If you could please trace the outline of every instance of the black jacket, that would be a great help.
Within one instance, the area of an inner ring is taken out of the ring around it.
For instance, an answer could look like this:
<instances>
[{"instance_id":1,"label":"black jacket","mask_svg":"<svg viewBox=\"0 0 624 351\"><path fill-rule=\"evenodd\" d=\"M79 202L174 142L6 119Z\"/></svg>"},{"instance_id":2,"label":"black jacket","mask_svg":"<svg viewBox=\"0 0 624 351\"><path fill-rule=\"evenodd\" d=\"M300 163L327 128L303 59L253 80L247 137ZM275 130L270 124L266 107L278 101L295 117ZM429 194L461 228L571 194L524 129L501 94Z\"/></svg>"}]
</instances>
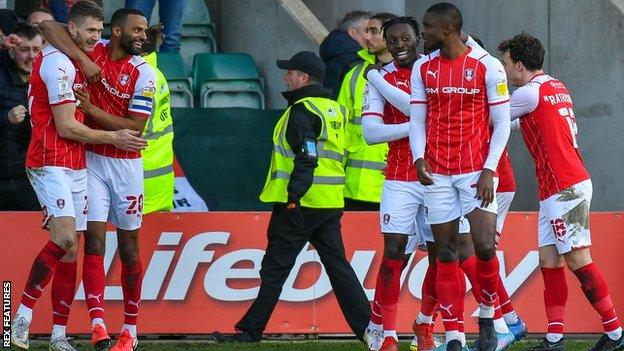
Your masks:
<instances>
[{"instance_id":1,"label":"black jacket","mask_svg":"<svg viewBox=\"0 0 624 351\"><path fill-rule=\"evenodd\" d=\"M319 49L319 54L326 66L326 71L323 83L324 87L331 90L331 98L336 99L339 92L342 81L347 72L353 67L364 60L356 53L363 48L349 34L342 30L336 29L331 32L322 42Z\"/></svg>"},{"instance_id":2,"label":"black jacket","mask_svg":"<svg viewBox=\"0 0 624 351\"><path fill-rule=\"evenodd\" d=\"M6 52L0 55L0 178L4 179L15 178L25 176L25 158L30 138L31 129L30 124L30 116L27 114L25 119L19 124L15 125L9 122L8 117L9 110L18 105L22 105L27 108L27 89L28 85L21 80L16 67L12 59L11 59Z\"/></svg>"},{"instance_id":3,"label":"black jacket","mask_svg":"<svg viewBox=\"0 0 624 351\"><path fill-rule=\"evenodd\" d=\"M282 94L288 102L288 107L292 106L289 117L286 133L286 140L295 154L293 171L291 173L287 189L288 193L288 202L298 202L305 194L309 189L312 184L314 171L317 166L317 157L309 155L305 147L305 139L316 141L321 132L322 122L319 117L308 110L300 103L295 105L295 102L305 97L317 97L330 98L330 93L319 84L315 84L302 87L296 90L284 92Z\"/></svg>"}]
</instances>

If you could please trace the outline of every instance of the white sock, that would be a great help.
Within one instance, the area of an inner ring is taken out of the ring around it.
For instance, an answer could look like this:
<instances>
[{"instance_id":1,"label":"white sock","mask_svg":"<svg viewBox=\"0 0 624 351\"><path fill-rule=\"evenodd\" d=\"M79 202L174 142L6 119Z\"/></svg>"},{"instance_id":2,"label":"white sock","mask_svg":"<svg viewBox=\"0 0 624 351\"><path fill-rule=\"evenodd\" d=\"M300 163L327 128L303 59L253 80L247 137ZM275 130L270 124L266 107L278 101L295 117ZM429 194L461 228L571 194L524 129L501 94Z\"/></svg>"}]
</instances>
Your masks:
<instances>
[{"instance_id":1,"label":"white sock","mask_svg":"<svg viewBox=\"0 0 624 351\"><path fill-rule=\"evenodd\" d=\"M392 337L396 340L398 341L398 337L396 331L394 330L384 330L383 333L384 340L387 337Z\"/></svg>"},{"instance_id":2,"label":"white sock","mask_svg":"<svg viewBox=\"0 0 624 351\"><path fill-rule=\"evenodd\" d=\"M27 321L30 323L32 320L32 313L34 311L30 308L22 304L20 304L16 313L16 315L15 319L17 319L22 317Z\"/></svg>"},{"instance_id":3,"label":"white sock","mask_svg":"<svg viewBox=\"0 0 624 351\"><path fill-rule=\"evenodd\" d=\"M494 306L488 306L484 304L480 304L479 309L479 318L493 318L495 311Z\"/></svg>"},{"instance_id":4,"label":"white sock","mask_svg":"<svg viewBox=\"0 0 624 351\"><path fill-rule=\"evenodd\" d=\"M505 322L504 318L498 318L493 321L496 332L500 334L507 334L510 332L506 323Z\"/></svg>"},{"instance_id":5,"label":"white sock","mask_svg":"<svg viewBox=\"0 0 624 351\"><path fill-rule=\"evenodd\" d=\"M465 335L457 330L453 330L451 331L447 331L445 334L446 338L446 342L447 344L452 340L459 340L461 343L462 339L465 339Z\"/></svg>"},{"instance_id":6,"label":"white sock","mask_svg":"<svg viewBox=\"0 0 624 351\"><path fill-rule=\"evenodd\" d=\"M433 316L427 316L425 315L421 312L420 311L417 317L417 324L433 324Z\"/></svg>"},{"instance_id":7,"label":"white sock","mask_svg":"<svg viewBox=\"0 0 624 351\"><path fill-rule=\"evenodd\" d=\"M547 333L546 335L546 339L550 342L555 343L553 342L558 342L562 337L563 339L563 334L553 333Z\"/></svg>"},{"instance_id":8,"label":"white sock","mask_svg":"<svg viewBox=\"0 0 624 351\"><path fill-rule=\"evenodd\" d=\"M101 318L94 318L92 321L92 327L94 327L98 324L100 324L105 330L106 328L106 326L103 319Z\"/></svg>"},{"instance_id":9,"label":"white sock","mask_svg":"<svg viewBox=\"0 0 624 351\"><path fill-rule=\"evenodd\" d=\"M123 324L122 329L122 333L124 329L127 329L133 338L137 339L137 329L136 325L133 325Z\"/></svg>"},{"instance_id":10,"label":"white sock","mask_svg":"<svg viewBox=\"0 0 624 351\"><path fill-rule=\"evenodd\" d=\"M510 311L512 312L505 313L503 316L504 319L507 324L514 324L518 322L518 316L516 312L514 311Z\"/></svg>"},{"instance_id":11,"label":"white sock","mask_svg":"<svg viewBox=\"0 0 624 351\"><path fill-rule=\"evenodd\" d=\"M377 324L371 321L369 321L368 328L369 329L373 330L377 330L381 331L383 329L383 325L381 324Z\"/></svg>"},{"instance_id":12,"label":"white sock","mask_svg":"<svg viewBox=\"0 0 624 351\"><path fill-rule=\"evenodd\" d=\"M65 337L66 330L66 326L58 325L54 324L52 330L51 336L51 340L55 340L59 338Z\"/></svg>"},{"instance_id":13,"label":"white sock","mask_svg":"<svg viewBox=\"0 0 624 351\"><path fill-rule=\"evenodd\" d=\"M622 329L623 328L619 327L617 329L606 333L611 340L617 340L621 338L622 334Z\"/></svg>"}]
</instances>

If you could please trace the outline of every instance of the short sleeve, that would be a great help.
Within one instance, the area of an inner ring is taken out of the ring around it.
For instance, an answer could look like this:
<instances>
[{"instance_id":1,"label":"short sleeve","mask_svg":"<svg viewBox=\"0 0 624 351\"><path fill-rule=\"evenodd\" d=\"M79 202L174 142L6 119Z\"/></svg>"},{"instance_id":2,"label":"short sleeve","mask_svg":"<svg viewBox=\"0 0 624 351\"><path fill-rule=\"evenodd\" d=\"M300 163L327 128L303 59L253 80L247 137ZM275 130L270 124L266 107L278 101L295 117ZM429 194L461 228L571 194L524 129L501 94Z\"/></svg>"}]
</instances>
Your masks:
<instances>
[{"instance_id":1,"label":"short sleeve","mask_svg":"<svg viewBox=\"0 0 624 351\"><path fill-rule=\"evenodd\" d=\"M363 95L362 117L369 116L377 116L383 118L383 113L385 104L385 100L375 87L369 82L367 82Z\"/></svg>"},{"instance_id":2,"label":"short sleeve","mask_svg":"<svg viewBox=\"0 0 624 351\"><path fill-rule=\"evenodd\" d=\"M490 55L488 55L483 62L486 67L485 81L487 97L489 105L495 105L504 103L509 101L509 95L506 74L502 65L499 60Z\"/></svg>"},{"instance_id":3,"label":"short sleeve","mask_svg":"<svg viewBox=\"0 0 624 351\"><path fill-rule=\"evenodd\" d=\"M150 116L152 112L155 89L156 76L154 70L146 62L138 67L140 73L137 80L132 98L129 107L129 112L141 115L145 115L146 118Z\"/></svg>"},{"instance_id":4,"label":"short sleeve","mask_svg":"<svg viewBox=\"0 0 624 351\"><path fill-rule=\"evenodd\" d=\"M528 83L528 84L519 88L515 90L511 97L510 103L511 115L511 119L514 120L534 111L536 109L539 102L539 84L533 83Z\"/></svg>"},{"instance_id":5,"label":"short sleeve","mask_svg":"<svg viewBox=\"0 0 624 351\"><path fill-rule=\"evenodd\" d=\"M52 106L68 103L72 103L76 101L73 90L73 87L76 75L76 70L73 64L67 56L59 52L55 52L44 57L40 67L40 75L45 84L47 91L49 104Z\"/></svg>"},{"instance_id":6,"label":"short sleeve","mask_svg":"<svg viewBox=\"0 0 624 351\"><path fill-rule=\"evenodd\" d=\"M423 57L416 62L413 67L411 75L411 93L410 104L427 104L427 96L425 87L422 79L421 70L422 62L427 57Z\"/></svg>"}]
</instances>

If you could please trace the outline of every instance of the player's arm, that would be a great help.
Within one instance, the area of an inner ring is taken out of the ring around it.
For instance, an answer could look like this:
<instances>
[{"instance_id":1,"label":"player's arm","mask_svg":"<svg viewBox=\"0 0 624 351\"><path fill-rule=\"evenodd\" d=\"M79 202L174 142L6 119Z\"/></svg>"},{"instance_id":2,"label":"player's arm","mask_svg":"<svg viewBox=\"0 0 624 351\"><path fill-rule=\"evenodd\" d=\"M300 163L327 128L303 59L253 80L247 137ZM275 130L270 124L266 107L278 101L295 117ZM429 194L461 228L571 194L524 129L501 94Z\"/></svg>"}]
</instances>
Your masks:
<instances>
[{"instance_id":1,"label":"player's arm","mask_svg":"<svg viewBox=\"0 0 624 351\"><path fill-rule=\"evenodd\" d=\"M492 126L492 132L490 142L489 152L483 167L494 172L503 153L507 144L509 138L511 125L509 97L507 85L507 78L502 65L497 59L490 56L487 64L485 80L487 97L490 111L490 122Z\"/></svg>"},{"instance_id":2,"label":"player's arm","mask_svg":"<svg viewBox=\"0 0 624 351\"><path fill-rule=\"evenodd\" d=\"M362 135L367 144L371 145L399 140L408 136L409 127L409 123L393 124L385 124L383 121L383 112L385 101L379 92L368 82L366 86L363 98L362 129Z\"/></svg>"},{"instance_id":3,"label":"player's arm","mask_svg":"<svg viewBox=\"0 0 624 351\"><path fill-rule=\"evenodd\" d=\"M410 146L413 156L418 174L419 180L423 185L430 185L434 183L429 165L424 159L426 143L426 127L427 97L425 87L421 77L419 60L414 65L411 77L411 86L410 113L409 136Z\"/></svg>"},{"instance_id":4,"label":"player's arm","mask_svg":"<svg viewBox=\"0 0 624 351\"><path fill-rule=\"evenodd\" d=\"M50 20L45 20L39 24L39 29L47 41L53 46L77 62L78 62L83 72L89 81L97 81L101 70L99 66L93 62L85 52L80 49L72 39L65 25L61 23Z\"/></svg>"},{"instance_id":5,"label":"player's arm","mask_svg":"<svg viewBox=\"0 0 624 351\"><path fill-rule=\"evenodd\" d=\"M382 76L378 70L372 69L367 74L367 79L378 92L382 95L384 99L399 110L406 115L410 115L410 95L404 91L386 81Z\"/></svg>"},{"instance_id":6,"label":"player's arm","mask_svg":"<svg viewBox=\"0 0 624 351\"><path fill-rule=\"evenodd\" d=\"M44 83L48 94L48 101L51 107L55 126L59 135L63 138L85 143L104 144L112 144L121 149L131 151L137 151L145 148L147 142L135 136L141 134L127 130L123 130L114 132L94 130L77 121L75 118L76 109L75 104L76 100L72 90L72 87L75 79L76 71L72 63L66 56L55 53L43 61L39 72Z\"/></svg>"},{"instance_id":7,"label":"player's arm","mask_svg":"<svg viewBox=\"0 0 624 351\"><path fill-rule=\"evenodd\" d=\"M110 144L115 145L119 149L136 152L145 149L146 145L146 141L138 137L139 133L126 129L113 132L92 129L79 122L75 118L76 109L74 102L70 102L52 106L52 110L55 126L59 135L63 138L85 143L96 144Z\"/></svg>"},{"instance_id":8,"label":"player's arm","mask_svg":"<svg viewBox=\"0 0 624 351\"><path fill-rule=\"evenodd\" d=\"M105 129L115 131L115 130L128 129L135 131L142 131L145 125L147 118L144 114L138 114L130 111L127 116L117 116L109 113L94 105L90 100L89 94L83 90L77 90L74 92L78 101L80 101L78 108L82 111L99 124Z\"/></svg>"}]
</instances>

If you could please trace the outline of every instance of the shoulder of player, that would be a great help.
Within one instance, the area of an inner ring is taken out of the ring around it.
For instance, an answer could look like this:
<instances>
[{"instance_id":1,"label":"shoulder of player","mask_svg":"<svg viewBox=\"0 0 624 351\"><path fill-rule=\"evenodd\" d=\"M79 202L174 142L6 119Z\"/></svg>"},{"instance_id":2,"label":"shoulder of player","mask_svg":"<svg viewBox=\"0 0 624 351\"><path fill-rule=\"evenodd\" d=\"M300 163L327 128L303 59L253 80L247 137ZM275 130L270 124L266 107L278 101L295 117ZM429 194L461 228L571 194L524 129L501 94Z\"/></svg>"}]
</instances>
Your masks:
<instances>
[{"instance_id":1,"label":"shoulder of player","mask_svg":"<svg viewBox=\"0 0 624 351\"><path fill-rule=\"evenodd\" d=\"M386 75L394 72L397 71L396 64L395 66L394 61L391 61L391 62L383 66L381 70L380 71L381 76L383 77Z\"/></svg>"},{"instance_id":2,"label":"shoulder of player","mask_svg":"<svg viewBox=\"0 0 624 351\"><path fill-rule=\"evenodd\" d=\"M425 65L439 58L440 56L440 50L438 49L426 55L421 55L421 56L414 64L412 68L412 71L420 72L421 68Z\"/></svg>"},{"instance_id":3,"label":"shoulder of player","mask_svg":"<svg viewBox=\"0 0 624 351\"><path fill-rule=\"evenodd\" d=\"M70 58L59 50L49 45L42 51L42 57L41 66L45 69L62 66L65 67L71 67L75 68L74 64Z\"/></svg>"}]
</instances>

